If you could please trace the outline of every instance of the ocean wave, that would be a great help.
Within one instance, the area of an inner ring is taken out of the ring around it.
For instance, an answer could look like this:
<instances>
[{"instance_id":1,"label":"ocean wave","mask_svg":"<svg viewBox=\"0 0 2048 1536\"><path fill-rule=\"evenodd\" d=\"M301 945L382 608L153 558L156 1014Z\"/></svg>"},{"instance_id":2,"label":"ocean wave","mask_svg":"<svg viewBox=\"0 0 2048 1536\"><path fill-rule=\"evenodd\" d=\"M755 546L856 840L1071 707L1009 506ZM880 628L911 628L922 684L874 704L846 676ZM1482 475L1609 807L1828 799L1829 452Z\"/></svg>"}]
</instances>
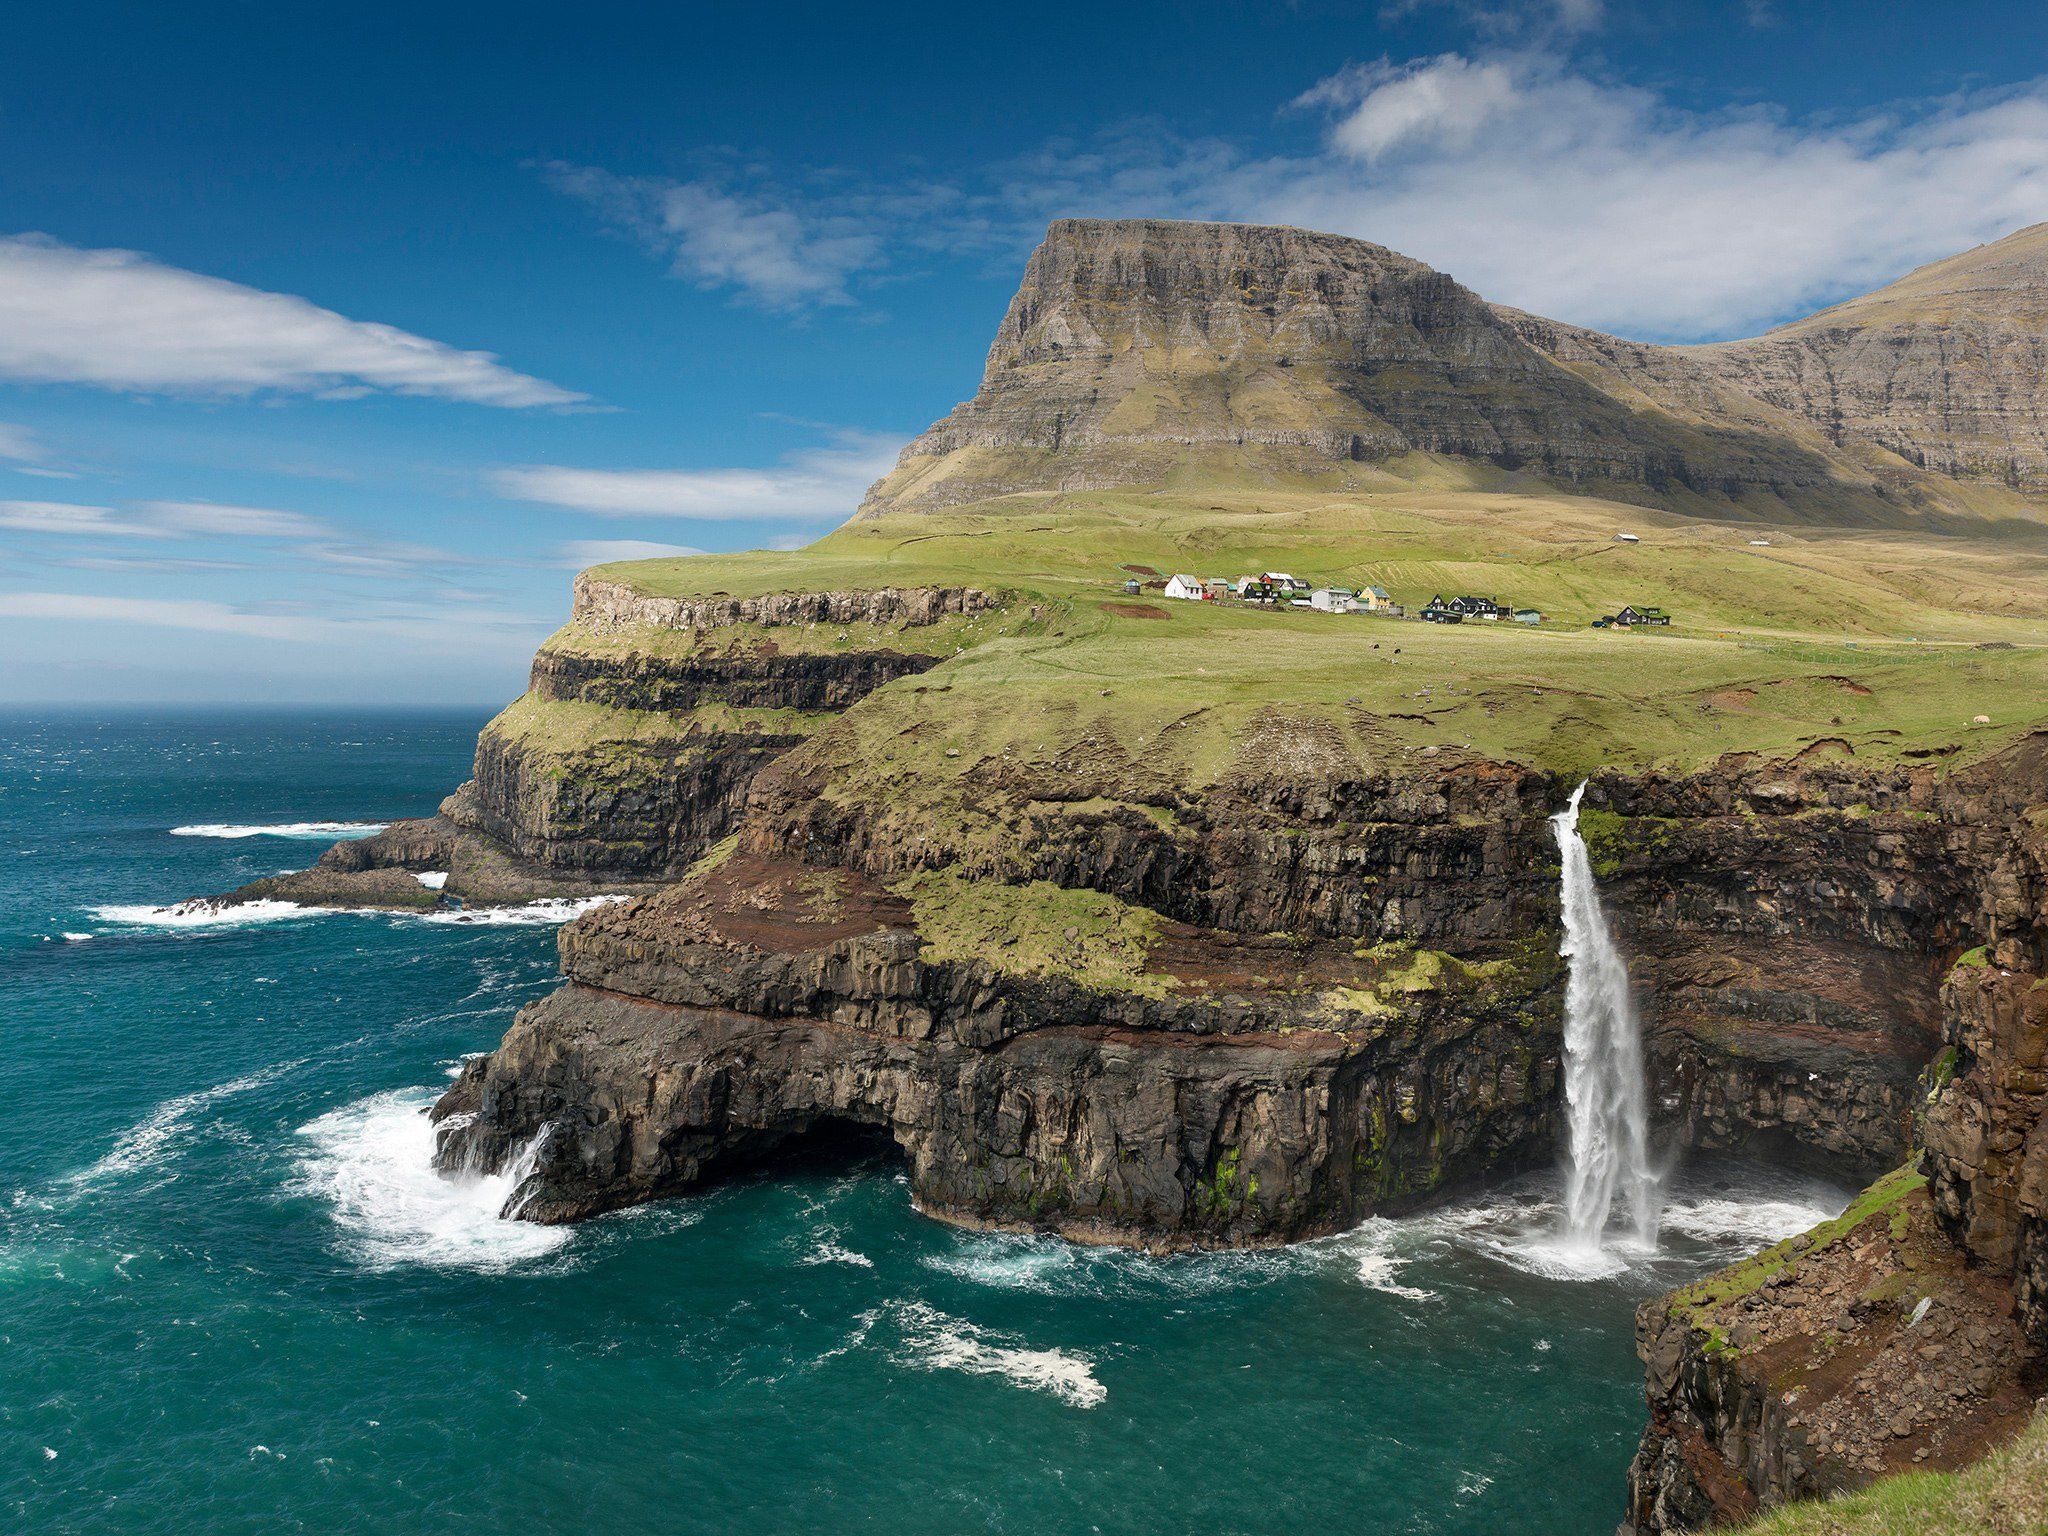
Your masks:
<instances>
[{"instance_id":1,"label":"ocean wave","mask_svg":"<svg viewBox=\"0 0 2048 1536\"><path fill-rule=\"evenodd\" d=\"M426 889L439 890L444 888L449 877L449 871L415 872L414 879Z\"/></svg>"},{"instance_id":2,"label":"ocean wave","mask_svg":"<svg viewBox=\"0 0 2048 1536\"><path fill-rule=\"evenodd\" d=\"M349 1255L364 1266L382 1270L410 1265L492 1271L511 1269L554 1254L574 1239L568 1227L535 1225L500 1216L524 1176L518 1168L499 1174L444 1175L432 1165L437 1131L425 1112L437 1096L432 1089L401 1089L378 1094L321 1115L298 1130L307 1147L300 1161L300 1190L326 1202Z\"/></svg>"},{"instance_id":3,"label":"ocean wave","mask_svg":"<svg viewBox=\"0 0 2048 1536\"><path fill-rule=\"evenodd\" d=\"M124 925L176 929L237 927L319 915L323 910L277 899L232 903L203 898L196 898L165 906L134 904L103 905L86 909L99 921Z\"/></svg>"},{"instance_id":4,"label":"ocean wave","mask_svg":"<svg viewBox=\"0 0 2048 1536\"><path fill-rule=\"evenodd\" d=\"M1290 1248L1151 1255L1110 1247L1083 1246L1037 1233L959 1233L949 1251L926 1255L920 1262L929 1269L990 1288L1051 1296L1124 1297L1193 1297L1270 1282L1314 1262L1311 1243Z\"/></svg>"},{"instance_id":5,"label":"ocean wave","mask_svg":"<svg viewBox=\"0 0 2048 1536\"><path fill-rule=\"evenodd\" d=\"M389 823L330 821L313 821L276 824L198 824L175 827L169 830L172 836L226 839L243 839L262 836L298 840L338 840L364 838L385 831Z\"/></svg>"},{"instance_id":6,"label":"ocean wave","mask_svg":"<svg viewBox=\"0 0 2048 1536\"><path fill-rule=\"evenodd\" d=\"M494 926L561 924L595 908L629 899L623 895L600 895L580 898L547 898L515 906L453 908L415 914L401 914L429 924Z\"/></svg>"},{"instance_id":7,"label":"ocean wave","mask_svg":"<svg viewBox=\"0 0 2048 1536\"><path fill-rule=\"evenodd\" d=\"M172 1145L186 1135L202 1112L227 1099L267 1085L304 1064L304 1058L272 1065L221 1084L166 1100L116 1139L114 1146L94 1164L70 1176L67 1182L76 1187L92 1186L143 1171L160 1163Z\"/></svg>"},{"instance_id":8,"label":"ocean wave","mask_svg":"<svg viewBox=\"0 0 2048 1536\"><path fill-rule=\"evenodd\" d=\"M998 1377L1025 1389L1046 1392L1077 1408L1094 1408L1107 1399L1107 1390L1094 1375L1094 1361L1085 1355L1058 1349L1029 1349L1013 1343L993 1342L989 1332L917 1300L893 1303L891 1310L906 1349L905 1363L920 1369L949 1370Z\"/></svg>"}]
</instances>

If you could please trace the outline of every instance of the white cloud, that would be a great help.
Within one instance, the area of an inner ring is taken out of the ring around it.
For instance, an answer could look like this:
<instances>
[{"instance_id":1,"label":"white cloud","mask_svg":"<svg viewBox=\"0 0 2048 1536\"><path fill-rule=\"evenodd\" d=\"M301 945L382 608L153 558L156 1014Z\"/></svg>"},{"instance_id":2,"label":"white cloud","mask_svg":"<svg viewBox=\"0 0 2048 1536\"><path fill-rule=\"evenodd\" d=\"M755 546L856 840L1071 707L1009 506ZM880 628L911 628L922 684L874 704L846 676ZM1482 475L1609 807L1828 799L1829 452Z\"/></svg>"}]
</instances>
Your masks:
<instances>
[{"instance_id":1,"label":"white cloud","mask_svg":"<svg viewBox=\"0 0 2048 1536\"><path fill-rule=\"evenodd\" d=\"M9 618L122 624L182 630L245 635L265 639L301 641L316 638L300 619L247 612L223 603L192 599L153 599L83 594L29 592L0 594L0 619Z\"/></svg>"},{"instance_id":2,"label":"white cloud","mask_svg":"<svg viewBox=\"0 0 2048 1536\"><path fill-rule=\"evenodd\" d=\"M291 392L339 395L377 391L444 398L502 407L557 406L581 402L585 397L505 367L489 353L460 350L387 325L352 320L296 296L269 292L169 266L132 251L77 249L37 235L0 238L0 376L37 382L76 383L128 391L222 395Z\"/></svg>"},{"instance_id":3,"label":"white cloud","mask_svg":"<svg viewBox=\"0 0 2048 1536\"><path fill-rule=\"evenodd\" d=\"M434 606L391 604L369 607L338 618L330 612L291 612L241 607L213 600L144 598L84 593L21 592L0 594L0 618L113 625L246 636L260 639L348 648L372 638L394 639L444 650L451 646L492 646L551 627L551 622L516 613L465 611L462 624L450 627L445 612Z\"/></svg>"},{"instance_id":4,"label":"white cloud","mask_svg":"<svg viewBox=\"0 0 2048 1536\"><path fill-rule=\"evenodd\" d=\"M1762 107L1698 113L1643 89L1593 79L1540 52L1477 62L1452 54L1396 69L1384 64L1334 77L1311 94L1336 106L1327 155L1225 180L1215 188L1235 216L1272 219L1371 238L1449 271L1488 297L1579 322L1655 338L1691 338L1750 330L1893 279L1911 267L2004 234L2048 213L2048 84L1947 99L1919 109L1811 124Z\"/></svg>"},{"instance_id":5,"label":"white cloud","mask_svg":"<svg viewBox=\"0 0 2048 1536\"><path fill-rule=\"evenodd\" d=\"M1372 163L1396 148L1425 146L1442 151L1464 151L1482 130L1516 106L1518 93L1514 71L1502 61L1479 62L1448 55L1426 69L1401 69L1384 60L1372 65L1352 66L1318 84L1297 101L1296 105L1332 105L1346 110L1329 135L1336 148Z\"/></svg>"},{"instance_id":6,"label":"white cloud","mask_svg":"<svg viewBox=\"0 0 2048 1536\"><path fill-rule=\"evenodd\" d=\"M636 235L670 260L674 273L707 288L733 286L754 303L778 311L851 304L848 278L879 261L885 241L871 219L853 211L798 207L766 195L728 189L708 179L680 182L615 176L605 171L557 164L545 168L550 184L595 206L609 220Z\"/></svg>"},{"instance_id":7,"label":"white cloud","mask_svg":"<svg viewBox=\"0 0 2048 1536\"><path fill-rule=\"evenodd\" d=\"M804 450L787 456L781 465L767 469L725 468L702 470L604 470L549 466L514 467L493 472L492 485L503 496L610 516L648 515L713 520L844 517L852 514L869 484L893 467L904 439L870 433L840 432L834 446Z\"/></svg>"},{"instance_id":8,"label":"white cloud","mask_svg":"<svg viewBox=\"0 0 2048 1536\"><path fill-rule=\"evenodd\" d=\"M139 504L139 509L165 529L179 534L302 539L331 537L335 530L322 520L294 511L193 501L150 501Z\"/></svg>"},{"instance_id":9,"label":"white cloud","mask_svg":"<svg viewBox=\"0 0 2048 1536\"><path fill-rule=\"evenodd\" d=\"M38 464L44 459L45 453L35 433L25 426L0 422L0 459L21 463Z\"/></svg>"},{"instance_id":10,"label":"white cloud","mask_svg":"<svg viewBox=\"0 0 2048 1536\"><path fill-rule=\"evenodd\" d=\"M580 570L591 566L621 561L704 555L704 550L688 546L652 541L623 539L572 541L561 546L558 552L559 563L566 568Z\"/></svg>"},{"instance_id":11,"label":"white cloud","mask_svg":"<svg viewBox=\"0 0 2048 1536\"><path fill-rule=\"evenodd\" d=\"M15 500L0 502L0 528L33 533L109 537L167 538L175 535L150 522L124 518L108 507L56 502Z\"/></svg>"}]
</instances>

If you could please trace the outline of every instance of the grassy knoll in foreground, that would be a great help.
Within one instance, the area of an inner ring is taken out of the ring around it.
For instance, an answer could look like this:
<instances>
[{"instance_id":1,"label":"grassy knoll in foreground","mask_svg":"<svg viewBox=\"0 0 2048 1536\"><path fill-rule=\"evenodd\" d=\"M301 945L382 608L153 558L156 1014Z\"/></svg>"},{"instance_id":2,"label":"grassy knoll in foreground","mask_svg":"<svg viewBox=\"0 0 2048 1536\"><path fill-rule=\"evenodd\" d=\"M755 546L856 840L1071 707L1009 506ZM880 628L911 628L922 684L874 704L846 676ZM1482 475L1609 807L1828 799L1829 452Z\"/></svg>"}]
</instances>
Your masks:
<instances>
[{"instance_id":1,"label":"grassy knoll in foreground","mask_svg":"<svg viewBox=\"0 0 2048 1536\"><path fill-rule=\"evenodd\" d=\"M1007 612L921 636L775 631L775 644L824 651L886 642L955 652L940 669L886 687L823 731L811 746L879 789L899 775L944 776L986 756L1043 758L1083 747L1194 786L1243 770L1276 751L1381 765L1432 749L1574 771L1601 765L1684 768L1736 749L1788 754L1830 740L1864 760L1969 760L2048 720L2048 534L2031 522L1984 523L1964 532L1775 531L1752 524L1716 524L1589 498L1419 490L1335 497L1279 492L1207 493L1199 503L1160 494L1110 492L1017 498L961 513L853 523L805 550L641 562L600 568L606 577L660 595L968 584L1008 595ZM1476 592L1544 610L1542 628L1477 623L1446 628L1370 617L1127 598L1118 587L1130 566L1217 578L1274 568L1342 586L1380 585L1414 607L1437 591ZM1629 602L1661 604L1677 616L1670 632L1592 632L1589 620ZM578 638L569 630L550 644L619 646L636 637Z\"/></svg>"}]
</instances>

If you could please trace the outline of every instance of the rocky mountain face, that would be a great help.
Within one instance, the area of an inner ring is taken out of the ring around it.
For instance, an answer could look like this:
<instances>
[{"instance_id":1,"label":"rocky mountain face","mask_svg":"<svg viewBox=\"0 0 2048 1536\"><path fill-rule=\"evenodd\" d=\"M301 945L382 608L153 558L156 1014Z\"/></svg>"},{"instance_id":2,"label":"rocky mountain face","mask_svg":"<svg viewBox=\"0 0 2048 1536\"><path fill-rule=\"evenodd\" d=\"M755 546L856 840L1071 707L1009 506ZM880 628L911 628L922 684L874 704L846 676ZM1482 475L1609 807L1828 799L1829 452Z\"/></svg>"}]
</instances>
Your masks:
<instances>
[{"instance_id":1,"label":"rocky mountain face","mask_svg":"<svg viewBox=\"0 0 2048 1536\"><path fill-rule=\"evenodd\" d=\"M2036 493L2048 491L2048 224L2038 224L1993 243L1919 269L1900 281L1751 340L1678 350L1746 393L1813 422L1837 444L1866 441L1930 470Z\"/></svg>"},{"instance_id":2,"label":"rocky mountain face","mask_svg":"<svg viewBox=\"0 0 2048 1536\"><path fill-rule=\"evenodd\" d=\"M2015 261L2010 287L1971 289L1972 314L1932 330L1894 304L1820 330L1796 328L1725 348L1663 348L1634 343L1489 304L1442 273L1370 242L1286 228L1193 222L1059 220L1033 255L995 338L979 392L906 447L897 468L869 491L861 515L938 509L1019 492L1170 484L1204 476L1362 484L1374 469L1419 452L1616 495L1767 505L1778 515L1884 519L1939 497L1911 466L2030 483L2043 434L2042 282L2029 279L2039 260Z\"/></svg>"}]
</instances>

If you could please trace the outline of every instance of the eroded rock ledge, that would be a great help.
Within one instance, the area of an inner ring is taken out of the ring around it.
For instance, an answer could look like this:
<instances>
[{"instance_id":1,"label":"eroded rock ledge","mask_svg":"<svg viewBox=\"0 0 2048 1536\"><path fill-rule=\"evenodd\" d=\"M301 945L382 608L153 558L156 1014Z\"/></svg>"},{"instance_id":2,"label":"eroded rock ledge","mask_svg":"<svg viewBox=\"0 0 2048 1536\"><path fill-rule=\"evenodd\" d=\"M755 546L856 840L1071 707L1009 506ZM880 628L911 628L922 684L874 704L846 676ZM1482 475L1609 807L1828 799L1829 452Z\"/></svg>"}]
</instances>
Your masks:
<instances>
[{"instance_id":1,"label":"eroded rock ledge","mask_svg":"<svg viewBox=\"0 0 2048 1536\"><path fill-rule=\"evenodd\" d=\"M571 619L600 633L641 627L672 630L721 628L745 624L770 627L821 624L929 625L949 615L972 615L997 606L991 594L969 587L852 590L832 592L775 593L739 598L721 594L683 597L653 596L584 571L575 578Z\"/></svg>"},{"instance_id":2,"label":"eroded rock ledge","mask_svg":"<svg viewBox=\"0 0 2048 1536\"><path fill-rule=\"evenodd\" d=\"M554 1222L680 1191L807 1131L844 1122L884 1128L904 1151L919 1208L964 1223L1044 1228L1073 1238L1157 1247L1278 1242L1345 1226L1374 1211L1548 1155L1554 1133L1556 1024L1548 966L1509 956L1462 972L1459 986L1405 993L1405 969L1361 965L1348 947L1243 941L1169 924L1152 957L1173 990L1118 995L1057 977L1019 979L978 960L932 962L921 954L911 904L862 876L743 856L688 884L580 921L562 936L567 988L523 1012L497 1052L472 1063L437 1108L445 1165L500 1167L540 1137L532 1175L517 1196L525 1218ZM1345 995L1343 985L1389 982L1380 992Z\"/></svg>"}]
</instances>

